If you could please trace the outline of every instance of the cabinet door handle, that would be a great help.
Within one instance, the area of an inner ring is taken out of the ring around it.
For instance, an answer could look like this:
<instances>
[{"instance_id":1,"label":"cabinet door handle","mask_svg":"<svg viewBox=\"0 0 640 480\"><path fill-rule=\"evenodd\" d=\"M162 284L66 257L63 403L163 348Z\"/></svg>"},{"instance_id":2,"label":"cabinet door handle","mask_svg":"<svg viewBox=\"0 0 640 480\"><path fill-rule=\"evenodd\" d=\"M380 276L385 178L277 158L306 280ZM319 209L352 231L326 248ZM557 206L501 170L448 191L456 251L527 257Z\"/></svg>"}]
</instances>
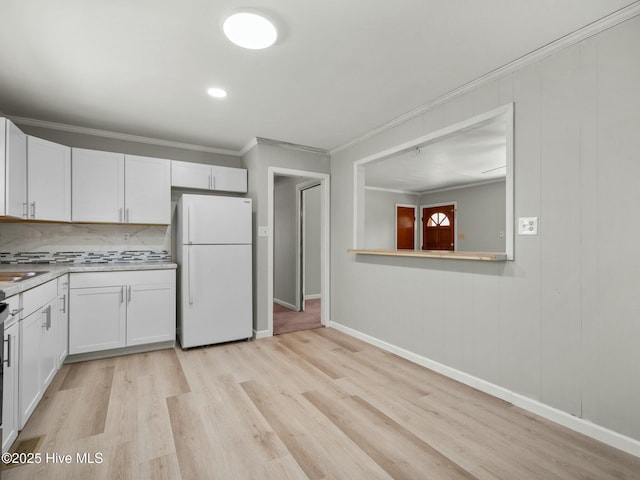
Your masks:
<instances>
[{"instance_id":1,"label":"cabinet door handle","mask_svg":"<svg viewBox=\"0 0 640 480\"><path fill-rule=\"evenodd\" d=\"M126 223L129 223L130 222L130 218L129 213L130 209L128 208L126 208Z\"/></svg>"},{"instance_id":2,"label":"cabinet door handle","mask_svg":"<svg viewBox=\"0 0 640 480\"><path fill-rule=\"evenodd\" d=\"M215 186L216 182L215 181L216 178L215 175L212 175L212 184L211 189L215 190L216 187Z\"/></svg>"},{"instance_id":3,"label":"cabinet door handle","mask_svg":"<svg viewBox=\"0 0 640 480\"><path fill-rule=\"evenodd\" d=\"M128 299L127 303L131 303L132 295L132 288L129 284L128 289Z\"/></svg>"},{"instance_id":4,"label":"cabinet door handle","mask_svg":"<svg viewBox=\"0 0 640 480\"><path fill-rule=\"evenodd\" d=\"M49 330L51 328L52 324L52 308L50 304L47 308L47 330Z\"/></svg>"},{"instance_id":5,"label":"cabinet door handle","mask_svg":"<svg viewBox=\"0 0 640 480\"><path fill-rule=\"evenodd\" d=\"M120 295L120 303L124 303L124 286L121 286Z\"/></svg>"},{"instance_id":6,"label":"cabinet door handle","mask_svg":"<svg viewBox=\"0 0 640 480\"><path fill-rule=\"evenodd\" d=\"M7 354L6 359L2 363L6 364L7 368L11 368L11 334L8 334L6 339L3 341L7 343Z\"/></svg>"},{"instance_id":7,"label":"cabinet door handle","mask_svg":"<svg viewBox=\"0 0 640 480\"><path fill-rule=\"evenodd\" d=\"M16 309L15 309L10 312L10 316L12 316L12 317L17 315L23 311L23 307L21 307Z\"/></svg>"},{"instance_id":8,"label":"cabinet door handle","mask_svg":"<svg viewBox=\"0 0 640 480\"><path fill-rule=\"evenodd\" d=\"M61 306L60 310L62 313L66 313L66 294L63 294L61 297Z\"/></svg>"},{"instance_id":9,"label":"cabinet door handle","mask_svg":"<svg viewBox=\"0 0 640 480\"><path fill-rule=\"evenodd\" d=\"M36 202L34 201L32 202L31 203L31 218L34 219L35 219L36 206Z\"/></svg>"},{"instance_id":10,"label":"cabinet door handle","mask_svg":"<svg viewBox=\"0 0 640 480\"><path fill-rule=\"evenodd\" d=\"M23 202L23 218L27 219L28 217L28 204L27 202Z\"/></svg>"},{"instance_id":11,"label":"cabinet door handle","mask_svg":"<svg viewBox=\"0 0 640 480\"><path fill-rule=\"evenodd\" d=\"M123 223L123 208L119 208L118 222L121 223Z\"/></svg>"}]
</instances>

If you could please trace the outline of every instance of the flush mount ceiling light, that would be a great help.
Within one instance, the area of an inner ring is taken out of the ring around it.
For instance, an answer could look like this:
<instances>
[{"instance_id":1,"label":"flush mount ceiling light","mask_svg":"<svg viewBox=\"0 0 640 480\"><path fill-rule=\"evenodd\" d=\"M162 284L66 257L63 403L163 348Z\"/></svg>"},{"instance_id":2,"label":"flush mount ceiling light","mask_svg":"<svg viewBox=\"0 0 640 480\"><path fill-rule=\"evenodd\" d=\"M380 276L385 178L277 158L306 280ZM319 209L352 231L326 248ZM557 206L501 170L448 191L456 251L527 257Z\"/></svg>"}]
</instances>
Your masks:
<instances>
[{"instance_id":1,"label":"flush mount ceiling light","mask_svg":"<svg viewBox=\"0 0 640 480\"><path fill-rule=\"evenodd\" d=\"M249 49L263 49L269 47L275 43L278 34L274 24L262 16L255 13L247 12L240 12L227 17L223 25L223 30L228 39L235 44L241 47Z\"/></svg>"},{"instance_id":2,"label":"flush mount ceiling light","mask_svg":"<svg viewBox=\"0 0 640 480\"><path fill-rule=\"evenodd\" d=\"M212 87L207 90L207 93L211 96L215 98L224 98L227 96L227 92L223 89L222 88Z\"/></svg>"}]
</instances>

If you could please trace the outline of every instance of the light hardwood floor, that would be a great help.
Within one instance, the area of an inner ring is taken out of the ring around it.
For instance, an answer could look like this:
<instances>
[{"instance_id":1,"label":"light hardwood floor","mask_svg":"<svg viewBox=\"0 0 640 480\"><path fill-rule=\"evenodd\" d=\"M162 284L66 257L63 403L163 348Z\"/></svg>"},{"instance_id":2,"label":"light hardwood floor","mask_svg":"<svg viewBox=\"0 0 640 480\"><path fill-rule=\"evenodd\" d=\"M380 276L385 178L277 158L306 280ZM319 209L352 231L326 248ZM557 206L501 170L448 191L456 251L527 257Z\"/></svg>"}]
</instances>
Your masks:
<instances>
[{"instance_id":1,"label":"light hardwood floor","mask_svg":"<svg viewBox=\"0 0 640 480\"><path fill-rule=\"evenodd\" d=\"M187 480L222 479L472 479L640 479L640 460L546 421L531 414L329 328L323 328L258 340L183 351L174 349L63 366L18 440L43 435L40 451L74 456L72 464L25 465L3 470L2 479L176 479ZM103 463L78 464L76 453L103 454Z\"/></svg>"}]
</instances>

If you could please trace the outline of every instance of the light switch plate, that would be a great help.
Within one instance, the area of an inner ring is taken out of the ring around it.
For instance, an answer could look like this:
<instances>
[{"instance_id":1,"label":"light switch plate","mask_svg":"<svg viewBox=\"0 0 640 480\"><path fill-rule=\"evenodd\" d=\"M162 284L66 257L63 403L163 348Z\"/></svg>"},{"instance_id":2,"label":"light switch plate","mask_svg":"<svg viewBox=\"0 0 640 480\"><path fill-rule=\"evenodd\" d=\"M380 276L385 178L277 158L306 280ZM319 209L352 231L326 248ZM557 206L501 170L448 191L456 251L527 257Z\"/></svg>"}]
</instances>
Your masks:
<instances>
[{"instance_id":1,"label":"light switch plate","mask_svg":"<svg viewBox=\"0 0 640 480\"><path fill-rule=\"evenodd\" d=\"M258 236L261 237L268 237L268 227L266 226L259 226L258 229Z\"/></svg>"},{"instance_id":2,"label":"light switch plate","mask_svg":"<svg viewBox=\"0 0 640 480\"><path fill-rule=\"evenodd\" d=\"M538 235L538 217L520 217L518 221L518 235Z\"/></svg>"}]
</instances>

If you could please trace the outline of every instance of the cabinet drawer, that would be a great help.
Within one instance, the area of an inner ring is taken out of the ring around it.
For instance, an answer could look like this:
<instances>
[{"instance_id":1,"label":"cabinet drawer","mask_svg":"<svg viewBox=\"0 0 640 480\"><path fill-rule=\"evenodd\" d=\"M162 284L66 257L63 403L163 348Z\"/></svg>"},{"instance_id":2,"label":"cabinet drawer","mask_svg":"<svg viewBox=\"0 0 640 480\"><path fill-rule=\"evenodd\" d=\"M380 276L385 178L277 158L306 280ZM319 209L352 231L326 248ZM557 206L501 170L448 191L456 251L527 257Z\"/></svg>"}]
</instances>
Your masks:
<instances>
[{"instance_id":1,"label":"cabinet drawer","mask_svg":"<svg viewBox=\"0 0 640 480\"><path fill-rule=\"evenodd\" d=\"M165 269L161 270L129 271L98 272L76 273L70 274L70 289L87 288L126 285L147 284L160 284L174 281L175 277L175 270L171 269Z\"/></svg>"},{"instance_id":2,"label":"cabinet drawer","mask_svg":"<svg viewBox=\"0 0 640 480\"><path fill-rule=\"evenodd\" d=\"M53 299L57 296L57 280L51 280L51 281L26 291L22 294L23 300L23 319L29 315Z\"/></svg>"}]
</instances>

